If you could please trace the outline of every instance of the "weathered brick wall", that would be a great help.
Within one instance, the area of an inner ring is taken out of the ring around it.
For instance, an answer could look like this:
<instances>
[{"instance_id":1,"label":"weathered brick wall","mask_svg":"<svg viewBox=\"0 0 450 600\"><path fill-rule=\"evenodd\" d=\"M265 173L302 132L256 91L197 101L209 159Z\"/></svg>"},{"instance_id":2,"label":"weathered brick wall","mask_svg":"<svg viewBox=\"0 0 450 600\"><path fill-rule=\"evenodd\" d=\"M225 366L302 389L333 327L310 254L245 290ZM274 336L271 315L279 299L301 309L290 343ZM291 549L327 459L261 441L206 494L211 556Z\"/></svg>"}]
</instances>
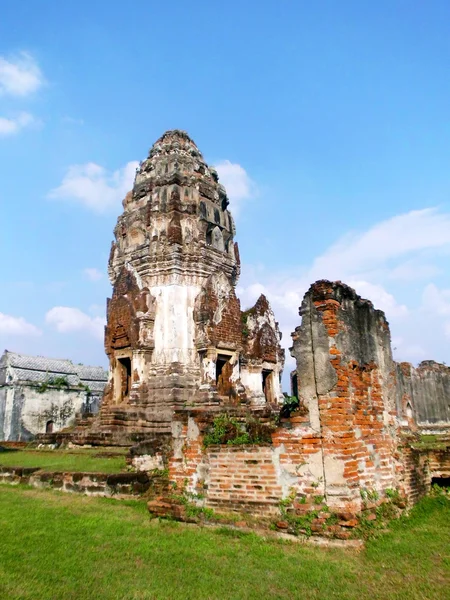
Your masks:
<instances>
[{"instance_id":1,"label":"weathered brick wall","mask_svg":"<svg viewBox=\"0 0 450 600\"><path fill-rule=\"evenodd\" d=\"M288 419L284 419L282 426L277 428L272 435L274 452L277 456L279 463L277 471L282 485L282 498L285 498L294 492L296 497L306 497L310 495L324 495L324 471L322 445L321 437L311 428L307 416L293 416Z\"/></svg>"},{"instance_id":2,"label":"weathered brick wall","mask_svg":"<svg viewBox=\"0 0 450 600\"><path fill-rule=\"evenodd\" d=\"M406 443L399 448L400 455L398 480L400 489L412 505L423 496L430 491L431 485L433 478L450 478L450 445L445 449L425 449L414 447L414 444Z\"/></svg>"},{"instance_id":3,"label":"weathered brick wall","mask_svg":"<svg viewBox=\"0 0 450 600\"><path fill-rule=\"evenodd\" d=\"M433 477L446 477L450 470L449 450L427 449L413 444L419 440L418 434L401 435L396 409L398 394L398 369L392 358L389 328L383 313L374 309L370 302L362 299L349 287L337 282L320 281L312 285L301 306L302 323L293 334L294 344L291 352L296 359L300 409L281 421L272 434L272 444L203 447L204 435L218 409L199 410L195 414L187 410L176 415L173 425L173 454L169 462L169 478L181 493L186 493L199 504L226 513L252 514L264 519L282 518L277 527L292 527L289 515L301 520L308 512L311 518L308 526L311 532L333 531L338 537L347 538L362 513L375 519L377 506L395 497L399 507L405 503L394 490L413 502L428 491ZM234 409L239 419L246 418L237 405ZM252 308L248 316L257 320Z\"/></svg>"},{"instance_id":4,"label":"weathered brick wall","mask_svg":"<svg viewBox=\"0 0 450 600\"><path fill-rule=\"evenodd\" d=\"M105 329L105 350L108 356L112 356L115 348L131 347L135 347L138 341L139 329L138 323L136 319L136 310L139 300L140 291L134 276L128 269L123 268L114 286L113 295L107 304L107 319L108 323Z\"/></svg>"},{"instance_id":5,"label":"weathered brick wall","mask_svg":"<svg viewBox=\"0 0 450 600\"><path fill-rule=\"evenodd\" d=\"M253 307L243 312L240 318L241 322L241 326L244 332L243 338L245 358L250 360L255 359L275 363L280 360L283 365L284 361L284 351L280 349L278 323L275 323L272 311L266 297L262 293Z\"/></svg>"},{"instance_id":6,"label":"weathered brick wall","mask_svg":"<svg viewBox=\"0 0 450 600\"><path fill-rule=\"evenodd\" d=\"M206 506L216 509L220 512L230 512L247 513L268 517L279 514L279 502L288 496L297 497L306 497L310 495L323 495L323 467L321 453L321 440L310 428L304 417L295 417L285 420L284 426L277 428L272 437L272 444L231 446L227 445L203 447L203 435L199 430L205 425L191 416L187 420L174 423L173 431L174 435L173 454L169 461L169 480L176 484L177 490L204 497Z\"/></svg>"},{"instance_id":7,"label":"weathered brick wall","mask_svg":"<svg viewBox=\"0 0 450 600\"><path fill-rule=\"evenodd\" d=\"M361 490L375 491L380 494L396 485L394 453L396 445L395 429L394 376L394 365L391 354L389 329L383 313L375 310L370 302L363 300L350 288L340 283L321 281L314 284L305 296L301 309L302 325L293 333L294 344L292 352L296 359L300 398L308 408L312 426L322 439L325 496L329 505L339 508L357 509L361 504Z\"/></svg>"},{"instance_id":8,"label":"weathered brick wall","mask_svg":"<svg viewBox=\"0 0 450 600\"><path fill-rule=\"evenodd\" d=\"M411 427L417 426L428 427L433 426L450 430L450 367L433 361L424 361L415 369L410 363L400 363L396 365L397 384L396 391L397 410L400 419Z\"/></svg>"},{"instance_id":9,"label":"weathered brick wall","mask_svg":"<svg viewBox=\"0 0 450 600\"><path fill-rule=\"evenodd\" d=\"M272 442L252 445L219 445L204 447L203 440L215 413L207 417L200 410L196 414L180 411L173 425L172 453L169 459L169 480L173 496L151 502L148 509L155 514L190 520L180 503L181 498L226 517L233 513L240 515L245 521L249 515L257 519L260 525L276 524L277 528L291 531L293 520L303 521L310 534L330 535L344 539L351 537L351 529L358 526L361 513L376 518L376 508L383 502L389 502L396 490L412 504L430 489L432 477L450 477L450 449L425 450L416 448L410 439L404 440L386 456L388 446L379 425L373 426L370 410L357 409L351 424L362 429L360 438L349 435L348 423L339 419L343 442L336 441L336 446L331 454L332 439L326 439L311 427L309 415L296 413L282 421L272 434ZM349 483L337 490L330 482L333 477L334 459L343 465L343 475ZM328 425L324 423L322 431L336 435ZM363 385L361 373L353 383ZM387 475L384 479L385 465L376 462L387 461ZM370 453L369 443L374 445L375 453Z\"/></svg>"},{"instance_id":10,"label":"weathered brick wall","mask_svg":"<svg viewBox=\"0 0 450 600\"><path fill-rule=\"evenodd\" d=\"M172 424L172 429L173 441L172 452L169 458L169 478L179 491L185 489L192 493L203 493L204 487L204 475L202 467L203 458L202 447L202 438L197 424L193 418L176 421Z\"/></svg>"},{"instance_id":11,"label":"weathered brick wall","mask_svg":"<svg viewBox=\"0 0 450 600\"><path fill-rule=\"evenodd\" d=\"M412 504L416 502L429 491L431 483L431 478L428 466L427 454L413 449L408 444L399 449L400 454L399 456L398 481L399 487L402 493L408 500Z\"/></svg>"},{"instance_id":12,"label":"weathered brick wall","mask_svg":"<svg viewBox=\"0 0 450 600\"><path fill-rule=\"evenodd\" d=\"M282 496L282 488L278 481L276 469L275 455L272 446L218 446L208 448L205 457L205 461L208 465L208 484L206 498L206 506L219 510L241 512L247 512L255 515L260 514L266 516L273 514L278 515L278 504Z\"/></svg>"},{"instance_id":13,"label":"weathered brick wall","mask_svg":"<svg viewBox=\"0 0 450 600\"><path fill-rule=\"evenodd\" d=\"M239 347L242 345L242 329L240 303L235 293L234 287L225 275L213 275L208 280L207 284L199 295L196 304L194 318L198 325L201 333L205 338L205 344L216 346L222 342Z\"/></svg>"},{"instance_id":14,"label":"weathered brick wall","mask_svg":"<svg viewBox=\"0 0 450 600\"><path fill-rule=\"evenodd\" d=\"M430 450L428 453L429 466L431 478L450 478L450 443L446 449L438 450Z\"/></svg>"}]
</instances>

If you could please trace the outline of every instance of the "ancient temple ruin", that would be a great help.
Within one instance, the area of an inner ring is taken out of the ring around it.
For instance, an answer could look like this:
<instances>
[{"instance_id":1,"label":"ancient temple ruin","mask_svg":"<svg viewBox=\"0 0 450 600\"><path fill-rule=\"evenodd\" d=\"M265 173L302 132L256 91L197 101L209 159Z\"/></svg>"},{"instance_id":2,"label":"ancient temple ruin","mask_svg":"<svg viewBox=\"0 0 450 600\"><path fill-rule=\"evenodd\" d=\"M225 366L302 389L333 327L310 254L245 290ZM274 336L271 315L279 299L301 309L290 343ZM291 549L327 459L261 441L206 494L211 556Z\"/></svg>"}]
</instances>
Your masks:
<instances>
[{"instance_id":1,"label":"ancient temple ruin","mask_svg":"<svg viewBox=\"0 0 450 600\"><path fill-rule=\"evenodd\" d=\"M235 227L225 188L219 182L217 172L206 164L198 148L185 132L167 131L153 146L137 171L133 189L123 201L123 212L118 220L109 260L109 273L113 288L112 298L108 301L105 349L110 361L110 377L104 396L100 416L82 435L118 443L126 443L154 433L169 433L175 410L240 405L257 412L282 401L280 379L285 355L280 346L280 332L267 299L262 295L252 308L243 312L235 292L240 270L238 244L234 241Z\"/></svg>"},{"instance_id":2,"label":"ancient temple ruin","mask_svg":"<svg viewBox=\"0 0 450 600\"><path fill-rule=\"evenodd\" d=\"M280 379L284 361L278 326L267 299L262 295L251 309L242 312L235 290L241 267L233 219L228 209L228 198L215 170L207 165L197 147L185 132L168 130L153 146L147 159L140 164L132 191L126 196L116 228L108 268L114 292L107 305L105 348L111 365L100 414L46 441L97 444L118 444L131 447L131 464L150 473L161 472L167 478L165 492L149 502L151 513L186 518L186 501L194 502L197 509L253 516L268 524L284 511L279 529L307 520L309 532L325 532L346 539L362 515L393 498L412 503L429 488L432 480L450 478L450 368L427 360L416 369L407 363L396 364L392 357L390 331L384 314L342 282L318 281L310 287L300 308L301 324L294 330L291 352L297 363L291 380L298 402L283 406ZM425 434L439 443L423 444Z\"/></svg>"},{"instance_id":3,"label":"ancient temple ruin","mask_svg":"<svg viewBox=\"0 0 450 600\"><path fill-rule=\"evenodd\" d=\"M56 432L74 424L77 416L97 413L102 395L107 381L107 373L103 368L76 364L69 360L25 355L6 350L0 358L0 441L29 441L39 434Z\"/></svg>"}]
</instances>

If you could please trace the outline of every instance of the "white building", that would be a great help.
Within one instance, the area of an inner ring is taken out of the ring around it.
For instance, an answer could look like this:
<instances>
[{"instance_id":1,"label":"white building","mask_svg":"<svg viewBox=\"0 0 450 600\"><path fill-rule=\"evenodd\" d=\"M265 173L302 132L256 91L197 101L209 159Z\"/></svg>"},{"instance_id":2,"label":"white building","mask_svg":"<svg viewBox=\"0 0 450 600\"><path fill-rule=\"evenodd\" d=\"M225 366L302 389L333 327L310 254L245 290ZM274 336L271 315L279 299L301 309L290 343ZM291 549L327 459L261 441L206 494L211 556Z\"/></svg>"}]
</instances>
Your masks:
<instances>
[{"instance_id":1,"label":"white building","mask_svg":"<svg viewBox=\"0 0 450 600\"><path fill-rule=\"evenodd\" d=\"M93 367L76 364L64 359L52 359L40 356L30 356L19 354L5 350L0 360L0 441L27 441L33 439L36 434L56 431L74 424L76 414L91 413L97 412L107 379L107 372L101 367Z\"/></svg>"}]
</instances>

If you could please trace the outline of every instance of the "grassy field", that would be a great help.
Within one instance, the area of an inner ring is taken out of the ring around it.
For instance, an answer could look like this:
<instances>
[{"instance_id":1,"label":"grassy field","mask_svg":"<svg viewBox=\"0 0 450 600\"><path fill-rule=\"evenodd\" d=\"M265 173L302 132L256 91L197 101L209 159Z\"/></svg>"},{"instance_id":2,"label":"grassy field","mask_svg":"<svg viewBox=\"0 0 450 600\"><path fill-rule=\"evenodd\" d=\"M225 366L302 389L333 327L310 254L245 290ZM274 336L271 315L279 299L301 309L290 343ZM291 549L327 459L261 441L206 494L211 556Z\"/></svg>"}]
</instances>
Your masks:
<instances>
[{"instance_id":1,"label":"grassy field","mask_svg":"<svg viewBox=\"0 0 450 600\"><path fill-rule=\"evenodd\" d=\"M150 521L144 503L137 501L122 502L4 485L0 487L0 599L58 600L227 599L321 599L448 600L450 584L450 502L446 497L428 498L416 507L409 518L394 523L390 531L367 545L363 551L321 549L297 544L263 540L255 535L225 529L213 530L194 528L171 522Z\"/></svg>"},{"instance_id":2,"label":"grassy field","mask_svg":"<svg viewBox=\"0 0 450 600\"><path fill-rule=\"evenodd\" d=\"M91 448L87 449L55 450L23 450L0 452L0 466L19 467L39 467L46 471L91 472L116 473L123 471L126 467L124 452L117 448L112 452L106 449ZM106 452L112 456L101 456Z\"/></svg>"}]
</instances>

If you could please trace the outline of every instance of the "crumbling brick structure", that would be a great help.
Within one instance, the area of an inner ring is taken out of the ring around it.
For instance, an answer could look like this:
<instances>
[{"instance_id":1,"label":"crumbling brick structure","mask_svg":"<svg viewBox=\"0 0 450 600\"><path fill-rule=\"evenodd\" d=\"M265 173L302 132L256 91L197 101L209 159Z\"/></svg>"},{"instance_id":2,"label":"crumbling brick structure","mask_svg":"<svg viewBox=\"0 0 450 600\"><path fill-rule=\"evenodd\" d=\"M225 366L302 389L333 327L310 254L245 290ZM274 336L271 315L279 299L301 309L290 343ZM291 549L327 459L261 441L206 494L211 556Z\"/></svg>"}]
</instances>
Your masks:
<instances>
[{"instance_id":1,"label":"crumbling brick structure","mask_svg":"<svg viewBox=\"0 0 450 600\"><path fill-rule=\"evenodd\" d=\"M395 454L397 441L395 418L395 366L391 355L389 329L383 313L375 310L370 302L363 300L349 287L341 284L323 281L315 283L306 295L301 308L302 324L293 335L294 343L292 352L297 361L299 395L302 409L273 429L271 443L243 448L217 447L201 449L205 431L204 415L176 413L173 420L180 425L174 429L174 436L183 452L173 456L170 462L171 478L186 485L189 493L205 493L207 506L231 510L240 509L269 515L275 513L280 501L290 495L297 501L322 496L329 508L354 515L360 511L365 490L369 490L381 497L386 490L397 487Z\"/></svg>"},{"instance_id":2,"label":"crumbling brick structure","mask_svg":"<svg viewBox=\"0 0 450 600\"><path fill-rule=\"evenodd\" d=\"M396 400L404 395L409 376L417 376L414 369L395 363L392 358L389 327L383 312L374 309L372 303L359 297L353 289L339 282L317 281L306 293L300 311L302 322L293 334L292 354L297 361L296 378L300 405L291 415L277 420L270 413L260 414L260 425L273 423L269 438L261 443L234 446L233 440L225 444L210 445L211 416L204 411L177 410L173 417L173 446L167 461L170 481L191 498L201 498L200 505L226 514L232 512L257 516L262 521L270 522L280 516L280 506L288 507L297 520L308 520L308 532L334 535L346 539L351 529L358 525L361 515L394 497L414 501L429 488L433 478L446 478L450 464L449 443L442 438L438 447L421 448L417 435L413 439L411 423L404 423L397 412ZM441 367L431 364L436 379L429 373L408 387L423 395L422 387L445 389L448 382ZM242 419L242 413L228 409L229 418ZM151 501L150 510L158 514L159 501ZM398 370L409 371L399 380ZM281 519L280 528L289 526ZM170 512L166 498L165 510Z\"/></svg>"},{"instance_id":3,"label":"crumbling brick structure","mask_svg":"<svg viewBox=\"0 0 450 600\"><path fill-rule=\"evenodd\" d=\"M196 509L255 516L262 522L275 521L282 530L290 518L310 533L329 533L346 539L363 512L393 497L415 499L428 489L434 477L446 478L450 462L448 453L450 369L431 361L414 367L393 362L389 327L384 314L342 282L318 281L307 291L300 310L301 322L293 334L292 354L298 364L290 379L299 405L282 406L280 379L284 359L278 326L267 299L262 295L251 309L242 311L235 289L241 267L226 191L186 132L168 131L154 144L147 159L139 167L132 192L125 197L123 214L118 219L108 267L114 293L108 302L105 347L110 363L110 375L99 417L67 434L74 443L132 445L132 463L141 470L158 469L168 473L166 493L149 504L153 513L184 518L186 501L194 501ZM424 431L440 434L440 447L421 447L420 434Z\"/></svg>"},{"instance_id":4,"label":"crumbling brick structure","mask_svg":"<svg viewBox=\"0 0 450 600\"><path fill-rule=\"evenodd\" d=\"M359 297L354 290L342 284L319 280L306 294L301 307L302 325L294 332L292 354L296 358L299 384L299 397L308 409L311 427L320 435L323 470L324 493L331 504L361 504L361 489L371 489L380 494L396 486L394 456L396 444L395 403L395 371L391 353L389 328L383 313L374 309L370 302Z\"/></svg>"}]
</instances>

